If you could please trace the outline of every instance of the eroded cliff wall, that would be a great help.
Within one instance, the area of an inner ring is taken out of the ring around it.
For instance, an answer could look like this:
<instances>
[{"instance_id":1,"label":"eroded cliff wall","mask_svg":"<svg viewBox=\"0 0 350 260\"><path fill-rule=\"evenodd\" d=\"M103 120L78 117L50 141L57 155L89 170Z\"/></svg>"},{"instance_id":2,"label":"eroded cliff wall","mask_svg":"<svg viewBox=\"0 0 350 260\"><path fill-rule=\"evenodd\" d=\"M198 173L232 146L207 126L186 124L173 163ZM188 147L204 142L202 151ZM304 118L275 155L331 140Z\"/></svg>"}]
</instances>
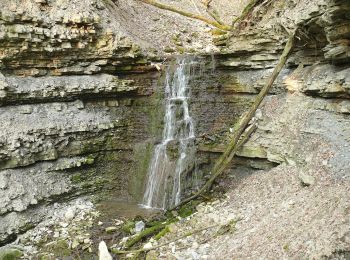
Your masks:
<instances>
[{"instance_id":1,"label":"eroded cliff wall","mask_svg":"<svg viewBox=\"0 0 350 260\"><path fill-rule=\"evenodd\" d=\"M106 3L74 1L13 1L1 3L0 36L0 58L1 62L0 105L1 128L0 149L0 206L0 244L15 240L16 234L31 228L49 214L54 202L63 201L75 197L100 191L107 194L114 193L117 198L130 199L128 191L129 175L135 167L143 167L142 161L148 159L144 151L134 152L135 143L146 141L154 135L157 118L157 102L148 98L158 86L158 76L151 72L147 73L151 64L140 54L140 48L122 33L113 17L117 15Z\"/></svg>"}]
</instances>

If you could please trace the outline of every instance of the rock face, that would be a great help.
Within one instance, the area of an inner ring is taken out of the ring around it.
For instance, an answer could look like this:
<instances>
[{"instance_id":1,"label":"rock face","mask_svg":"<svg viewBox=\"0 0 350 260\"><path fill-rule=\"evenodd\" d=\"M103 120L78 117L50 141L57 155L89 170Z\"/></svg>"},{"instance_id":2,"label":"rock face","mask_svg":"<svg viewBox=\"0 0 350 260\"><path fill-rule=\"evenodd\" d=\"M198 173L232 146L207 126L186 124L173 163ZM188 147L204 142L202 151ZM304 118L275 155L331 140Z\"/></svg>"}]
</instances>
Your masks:
<instances>
[{"instance_id":1,"label":"rock face","mask_svg":"<svg viewBox=\"0 0 350 260\"><path fill-rule=\"evenodd\" d=\"M121 34L117 24L109 19L113 19L112 14L105 4L97 3L97 1L87 1L83 3L79 1L49 1L39 2L27 0L29 1L13 1L9 3L1 3L1 30L0 38L1 44L0 51L1 65L6 73L22 76L71 75L95 74L103 71L126 70L138 67L145 63L135 57L140 56L139 49L130 39Z\"/></svg>"},{"instance_id":2,"label":"rock face","mask_svg":"<svg viewBox=\"0 0 350 260\"><path fill-rule=\"evenodd\" d=\"M115 76L107 74L98 74L100 75L86 76L69 76L55 77L51 76L43 77L19 77L15 76L6 78L2 75L2 80L3 90L0 103L3 105L12 104L18 104L39 103L63 101L75 101L73 100L88 98L89 96L100 97L112 97L121 96L124 94L135 94L138 88L132 80L123 80ZM79 108L84 109L83 105Z\"/></svg>"},{"instance_id":3,"label":"rock face","mask_svg":"<svg viewBox=\"0 0 350 260\"><path fill-rule=\"evenodd\" d=\"M178 54L185 52L200 53L204 72L191 80L191 114L195 118L198 149L197 170L207 174L214 161L222 151L239 118L254 100L277 62L290 31L297 25L301 28L296 47L256 117L259 123L257 130L239 152L229 174L240 172L233 179L244 185L243 172L255 173L256 183L268 176L283 176L283 170L293 169L285 178L293 178L293 190L301 190L298 176L302 173L315 181L308 188L318 190L330 184L329 195L336 184L342 186L338 195L348 199L349 195L340 193L349 182L350 162L350 67L350 37L349 4L347 0L318 1L259 1L247 16L237 22L228 38L212 36L213 30L202 23L131 0L121 1L16 0L0 2L0 165L0 246L16 239L16 234L24 232L43 220L54 208L53 203L92 193L99 198L113 198L141 201L145 176L155 143L159 142L162 134L163 104L162 99L163 87L162 72L157 71L165 59L172 59L166 52ZM226 1L212 1L212 6L227 24L243 10L243 4L238 11ZM176 1L165 1L193 11L205 11L198 1ZM336 251L349 249L329 247L322 254L329 256ZM286 199L289 192L274 186L274 196L280 192ZM240 191L247 200L253 198L244 187ZM273 222L270 215L263 215L265 222ZM305 257L289 251L290 257ZM302 206L301 214L307 214L306 206ZM323 212L323 219L333 219ZM320 198L327 201L327 195L322 194ZM309 200L301 205L313 205ZM247 220L245 229L251 228Z\"/></svg>"},{"instance_id":4,"label":"rock face","mask_svg":"<svg viewBox=\"0 0 350 260\"><path fill-rule=\"evenodd\" d=\"M113 13L110 5L89 1L13 1L0 3L0 112L2 119L0 143L0 245L15 240L17 234L25 231L42 220L49 212L50 207L45 205L81 195L102 191L107 194L113 193L121 198L129 198L128 190L129 176L133 167L137 166L140 173L147 155L133 150L136 143L146 141L153 136L154 127L152 121L157 120L157 114L152 112L158 105L155 98L148 98L156 89L158 76L152 72L146 73L151 67L140 51L140 47L132 41L119 29L120 24L113 20ZM140 162L132 160L136 155ZM142 76L133 72L144 72Z\"/></svg>"},{"instance_id":5,"label":"rock face","mask_svg":"<svg viewBox=\"0 0 350 260\"><path fill-rule=\"evenodd\" d=\"M343 1L296 3L286 3L280 0L269 5L256 6L246 20L241 21L229 41L225 51L218 63L219 68L231 69L244 71L229 73L237 76L237 85L247 85L257 89L257 83L256 78L263 78L264 73L272 73L266 69L275 64L286 39L287 32L297 25L301 28L301 34L306 34L297 41L295 50L289 59L288 64L277 80L273 96L268 97L263 108L258 130L238 154L242 156L257 158L265 158L269 161L277 163L285 163L302 166L309 165L322 155L316 152L323 150L324 163L333 169L329 172L334 176L341 178L348 178L349 143L348 137L349 111L349 57L348 45L344 43L349 41L349 19L344 17L344 12L350 8L349 3ZM271 11L283 6L288 8L281 9L277 14ZM242 92L255 93L245 88ZM315 149L316 142L320 142L319 148ZM213 149L222 150L220 145ZM325 158L328 152L330 157Z\"/></svg>"}]
</instances>

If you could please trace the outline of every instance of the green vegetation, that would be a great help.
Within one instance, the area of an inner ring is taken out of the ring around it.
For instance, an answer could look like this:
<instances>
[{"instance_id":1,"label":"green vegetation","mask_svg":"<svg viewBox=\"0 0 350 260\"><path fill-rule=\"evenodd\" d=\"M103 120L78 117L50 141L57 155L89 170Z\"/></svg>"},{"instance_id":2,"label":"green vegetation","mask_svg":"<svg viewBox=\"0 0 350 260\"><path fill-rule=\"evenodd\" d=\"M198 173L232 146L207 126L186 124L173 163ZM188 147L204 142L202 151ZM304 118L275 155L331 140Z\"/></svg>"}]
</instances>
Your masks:
<instances>
[{"instance_id":1,"label":"green vegetation","mask_svg":"<svg viewBox=\"0 0 350 260\"><path fill-rule=\"evenodd\" d=\"M135 221L129 220L122 226L122 230L127 233L130 234L131 234L135 226Z\"/></svg>"},{"instance_id":2,"label":"green vegetation","mask_svg":"<svg viewBox=\"0 0 350 260\"><path fill-rule=\"evenodd\" d=\"M45 245L44 248L45 248L47 252L53 253L56 257L66 257L72 255L69 245L67 241L63 239L56 241L54 241Z\"/></svg>"},{"instance_id":3,"label":"green vegetation","mask_svg":"<svg viewBox=\"0 0 350 260\"><path fill-rule=\"evenodd\" d=\"M224 225L222 225L216 233L216 235L223 235L227 233L232 233L236 230L236 226L237 220L231 220L228 224Z\"/></svg>"},{"instance_id":4,"label":"green vegetation","mask_svg":"<svg viewBox=\"0 0 350 260\"><path fill-rule=\"evenodd\" d=\"M287 244L286 243L283 247L284 252L285 251L289 251L289 245Z\"/></svg>"},{"instance_id":5,"label":"green vegetation","mask_svg":"<svg viewBox=\"0 0 350 260\"><path fill-rule=\"evenodd\" d=\"M7 249L1 250L0 251L0 260L15 260L20 259L23 254L20 250L12 248Z\"/></svg>"},{"instance_id":6,"label":"green vegetation","mask_svg":"<svg viewBox=\"0 0 350 260\"><path fill-rule=\"evenodd\" d=\"M181 218L185 218L193 214L195 211L196 206L202 202L198 200L194 200L190 202L186 204L185 204L179 208L178 213L178 214Z\"/></svg>"},{"instance_id":7,"label":"green vegetation","mask_svg":"<svg viewBox=\"0 0 350 260\"><path fill-rule=\"evenodd\" d=\"M131 238L126 242L125 247L125 248L129 248L145 238L146 238L153 235L163 229L167 224L168 223L163 223L165 224L161 224L147 228L135 236Z\"/></svg>"},{"instance_id":8,"label":"green vegetation","mask_svg":"<svg viewBox=\"0 0 350 260\"><path fill-rule=\"evenodd\" d=\"M170 230L168 226L167 226L159 232L154 238L156 240L158 240L162 237L169 232L170 232Z\"/></svg>"}]
</instances>

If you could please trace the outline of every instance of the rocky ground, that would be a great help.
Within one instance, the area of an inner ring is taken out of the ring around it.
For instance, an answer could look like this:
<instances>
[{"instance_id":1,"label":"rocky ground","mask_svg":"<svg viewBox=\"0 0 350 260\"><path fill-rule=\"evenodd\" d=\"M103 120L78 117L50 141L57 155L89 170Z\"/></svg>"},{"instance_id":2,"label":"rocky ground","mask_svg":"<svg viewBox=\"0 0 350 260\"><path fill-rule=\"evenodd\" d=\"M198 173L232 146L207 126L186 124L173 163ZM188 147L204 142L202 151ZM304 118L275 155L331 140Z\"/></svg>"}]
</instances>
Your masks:
<instances>
[{"instance_id":1,"label":"rocky ground","mask_svg":"<svg viewBox=\"0 0 350 260\"><path fill-rule=\"evenodd\" d=\"M270 171L260 171L234 184L226 199L202 205L197 206L198 212L170 228L170 233L160 240L160 244L166 241L171 240L185 232L191 231L217 223L219 226L179 240L149 254L158 259L253 259L261 258L266 259L348 259L348 252L350 247L349 190L349 181L343 180L335 181L324 175L320 175L310 183L302 179L296 167L281 165ZM222 232L220 225L228 224L230 220L234 220L235 227Z\"/></svg>"},{"instance_id":2,"label":"rocky ground","mask_svg":"<svg viewBox=\"0 0 350 260\"><path fill-rule=\"evenodd\" d=\"M251 174L239 177L234 170L225 177L225 189L230 189L227 193L211 202L203 202L196 206L196 211L188 217L178 217L178 221L168 226L168 233L158 240L152 238L138 246L145 248L166 244L160 248L147 253L147 259L254 259L258 258L269 259L281 258L286 259L348 259L347 253L350 249L350 207L349 179L333 179L326 171L326 166L321 164L317 169L317 175L301 174L297 167L289 165L281 165L271 170L265 171L261 170ZM56 213L34 229L21 236L10 247L14 253L16 248L25 253L22 258L27 259L39 256L43 259L51 259L69 256L91 259L98 255L97 244L104 239L110 239L110 234L115 234L123 225L123 221L115 219L105 223L98 221L100 215L91 203L83 200L77 200L64 206L54 205ZM133 236L121 237L107 243L112 248L121 249L123 244ZM134 258L135 254L126 254L126 258ZM88 254L91 258L84 258L84 254ZM100 233L93 233L100 229Z\"/></svg>"},{"instance_id":3,"label":"rocky ground","mask_svg":"<svg viewBox=\"0 0 350 260\"><path fill-rule=\"evenodd\" d=\"M6 253L9 257L13 254L19 253L22 259L53 259L59 257L71 256L75 258L80 254L79 250L84 251L92 252L92 240L93 234L89 234L89 229L93 226L94 222L99 215L94 206L91 202L83 198L66 203L54 204L45 219L33 229L18 237L15 242L7 246L3 247L1 252L4 258L0 259L6 259Z\"/></svg>"}]
</instances>

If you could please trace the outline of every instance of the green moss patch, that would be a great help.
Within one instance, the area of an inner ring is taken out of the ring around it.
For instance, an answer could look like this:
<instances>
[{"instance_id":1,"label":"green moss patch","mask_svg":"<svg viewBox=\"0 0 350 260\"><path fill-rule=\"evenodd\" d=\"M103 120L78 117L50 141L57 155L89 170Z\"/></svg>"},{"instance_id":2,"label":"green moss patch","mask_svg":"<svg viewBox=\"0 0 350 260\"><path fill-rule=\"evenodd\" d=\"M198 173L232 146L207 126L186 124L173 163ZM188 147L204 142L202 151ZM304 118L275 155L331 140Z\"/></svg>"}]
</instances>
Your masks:
<instances>
[{"instance_id":1,"label":"green moss patch","mask_svg":"<svg viewBox=\"0 0 350 260\"><path fill-rule=\"evenodd\" d=\"M0 249L0 260L13 260L20 259L23 254L23 252L17 249L11 248L7 248L5 249Z\"/></svg>"}]
</instances>

